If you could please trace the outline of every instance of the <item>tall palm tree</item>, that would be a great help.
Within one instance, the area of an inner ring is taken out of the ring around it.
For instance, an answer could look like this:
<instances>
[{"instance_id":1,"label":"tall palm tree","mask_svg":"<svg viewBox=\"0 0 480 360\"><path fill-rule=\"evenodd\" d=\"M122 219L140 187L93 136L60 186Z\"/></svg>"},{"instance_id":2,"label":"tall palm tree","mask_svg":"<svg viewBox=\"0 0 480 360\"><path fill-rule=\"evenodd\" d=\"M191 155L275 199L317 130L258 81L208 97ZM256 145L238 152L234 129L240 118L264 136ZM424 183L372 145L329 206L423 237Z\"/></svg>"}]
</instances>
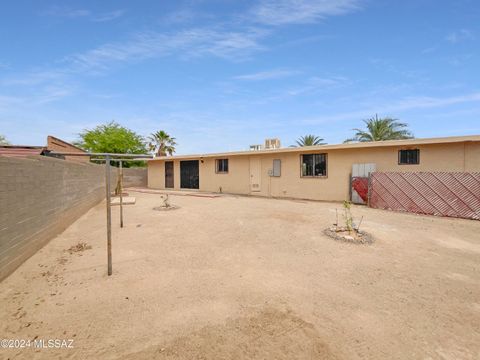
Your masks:
<instances>
[{"instance_id":1,"label":"tall palm tree","mask_svg":"<svg viewBox=\"0 0 480 360\"><path fill-rule=\"evenodd\" d=\"M166 156L167 154L172 155L175 151L175 145L177 145L174 137L172 137L164 131L161 130L151 134L147 139L150 140L149 144L150 151L155 151L156 156Z\"/></svg>"},{"instance_id":2,"label":"tall palm tree","mask_svg":"<svg viewBox=\"0 0 480 360\"><path fill-rule=\"evenodd\" d=\"M359 129L357 128L353 129L356 133L354 138L345 140L345 142L351 142L353 141L364 142L409 139L414 137L412 133L408 129L408 124L400 122L396 119L387 117L385 118L378 118L378 115L374 115L376 116L364 121L366 125L366 130Z\"/></svg>"},{"instance_id":3,"label":"tall palm tree","mask_svg":"<svg viewBox=\"0 0 480 360\"><path fill-rule=\"evenodd\" d=\"M297 145L302 147L305 146L325 145L326 143L323 142L324 139L319 137L319 136L312 135L310 134L311 135L306 135L301 137L297 140L296 141Z\"/></svg>"}]
</instances>

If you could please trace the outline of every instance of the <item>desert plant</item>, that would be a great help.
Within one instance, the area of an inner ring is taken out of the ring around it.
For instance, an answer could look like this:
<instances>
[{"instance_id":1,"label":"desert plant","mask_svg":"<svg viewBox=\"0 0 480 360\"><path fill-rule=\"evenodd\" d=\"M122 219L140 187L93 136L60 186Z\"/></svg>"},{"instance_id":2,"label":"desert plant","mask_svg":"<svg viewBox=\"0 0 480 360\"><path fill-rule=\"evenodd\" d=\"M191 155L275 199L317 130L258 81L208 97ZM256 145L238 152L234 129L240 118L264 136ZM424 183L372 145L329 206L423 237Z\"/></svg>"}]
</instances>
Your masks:
<instances>
[{"instance_id":1,"label":"desert plant","mask_svg":"<svg viewBox=\"0 0 480 360\"><path fill-rule=\"evenodd\" d=\"M163 206L166 208L170 208L171 206L169 199L169 195L168 194L164 194L166 195L163 198Z\"/></svg>"},{"instance_id":2,"label":"desert plant","mask_svg":"<svg viewBox=\"0 0 480 360\"><path fill-rule=\"evenodd\" d=\"M344 212L344 216L346 227L349 233L351 233L353 230L354 232L353 222L353 218L351 212L351 204L349 201L345 201L343 202Z\"/></svg>"}]
</instances>

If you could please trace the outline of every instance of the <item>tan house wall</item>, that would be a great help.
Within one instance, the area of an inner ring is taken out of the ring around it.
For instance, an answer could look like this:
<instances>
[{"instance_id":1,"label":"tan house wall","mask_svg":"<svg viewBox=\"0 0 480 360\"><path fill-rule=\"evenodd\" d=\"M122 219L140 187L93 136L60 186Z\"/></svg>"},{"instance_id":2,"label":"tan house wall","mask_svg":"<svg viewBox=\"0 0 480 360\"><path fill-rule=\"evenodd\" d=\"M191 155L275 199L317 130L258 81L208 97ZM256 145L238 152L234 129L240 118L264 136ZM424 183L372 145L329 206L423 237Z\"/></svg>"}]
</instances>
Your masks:
<instances>
[{"instance_id":1,"label":"tan house wall","mask_svg":"<svg viewBox=\"0 0 480 360\"><path fill-rule=\"evenodd\" d=\"M165 187L164 161L152 161L148 163L148 177L147 175L148 182L148 186L149 188L160 189L164 189Z\"/></svg>"},{"instance_id":2,"label":"tan house wall","mask_svg":"<svg viewBox=\"0 0 480 360\"><path fill-rule=\"evenodd\" d=\"M465 143L465 171L476 172L480 171L480 144L478 143Z\"/></svg>"},{"instance_id":3,"label":"tan house wall","mask_svg":"<svg viewBox=\"0 0 480 360\"><path fill-rule=\"evenodd\" d=\"M215 173L216 160L212 158L203 159L204 163L200 162L200 189L205 191L218 192L221 186L223 192L228 193L247 194L250 192L249 179L250 174L249 167L250 166L249 157L241 157L237 156L229 159L229 173Z\"/></svg>"},{"instance_id":4,"label":"tan house wall","mask_svg":"<svg viewBox=\"0 0 480 360\"><path fill-rule=\"evenodd\" d=\"M336 201L348 200L350 189L350 176L353 164L360 163L375 163L378 171L480 171L480 142L469 143L433 144L425 145L366 148L336 149L299 152L257 154L224 156L218 158L229 158L229 174L215 174L215 158L203 158L199 165L200 191L219 192L220 186L225 193L250 194L265 196ZM327 177L301 177L301 155L310 153L327 153ZM164 190L164 160L155 160L148 163L148 187ZM250 188L250 160L254 157L259 157L261 161L261 191L251 193ZM420 165L398 165L398 150L409 148L420 149ZM281 177L272 177L268 175L273 166L273 159L281 159ZM180 160L176 159L174 168L175 174L175 189L180 190Z\"/></svg>"}]
</instances>

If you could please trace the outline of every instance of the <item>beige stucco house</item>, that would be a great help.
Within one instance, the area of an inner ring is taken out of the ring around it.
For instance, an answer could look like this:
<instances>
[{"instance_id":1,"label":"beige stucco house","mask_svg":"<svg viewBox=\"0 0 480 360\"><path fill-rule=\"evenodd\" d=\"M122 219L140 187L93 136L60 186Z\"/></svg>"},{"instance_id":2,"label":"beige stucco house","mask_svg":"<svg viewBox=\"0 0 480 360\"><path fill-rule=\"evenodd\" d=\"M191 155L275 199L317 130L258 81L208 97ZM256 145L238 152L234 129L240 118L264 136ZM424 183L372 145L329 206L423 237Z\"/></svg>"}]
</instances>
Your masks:
<instances>
[{"instance_id":1,"label":"beige stucco house","mask_svg":"<svg viewBox=\"0 0 480 360\"><path fill-rule=\"evenodd\" d=\"M480 135L467 136L357 143L263 150L177 156L156 158L148 161L148 187L156 189L163 189L218 192L251 195L334 201L341 201L349 198L352 166L356 164L374 164L376 171L395 171L399 172L420 171L480 172Z\"/></svg>"}]
</instances>

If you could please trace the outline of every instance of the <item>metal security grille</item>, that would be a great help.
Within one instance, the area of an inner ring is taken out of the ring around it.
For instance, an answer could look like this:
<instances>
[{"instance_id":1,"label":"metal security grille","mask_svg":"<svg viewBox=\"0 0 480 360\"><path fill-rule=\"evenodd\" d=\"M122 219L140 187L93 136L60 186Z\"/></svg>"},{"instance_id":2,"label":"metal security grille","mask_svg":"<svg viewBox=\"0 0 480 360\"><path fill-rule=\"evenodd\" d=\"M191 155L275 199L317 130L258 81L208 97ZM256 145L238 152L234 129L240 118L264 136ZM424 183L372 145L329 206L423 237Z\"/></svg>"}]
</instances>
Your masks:
<instances>
[{"instance_id":1,"label":"metal security grille","mask_svg":"<svg viewBox=\"0 0 480 360\"><path fill-rule=\"evenodd\" d=\"M374 208L402 211L424 214L473 219L480 220L480 173L474 173L464 172L460 173L448 172L373 172L371 176L369 205Z\"/></svg>"},{"instance_id":2,"label":"metal security grille","mask_svg":"<svg viewBox=\"0 0 480 360\"><path fill-rule=\"evenodd\" d=\"M165 188L174 188L174 162L172 161L166 161L165 164Z\"/></svg>"},{"instance_id":3,"label":"metal security grille","mask_svg":"<svg viewBox=\"0 0 480 360\"><path fill-rule=\"evenodd\" d=\"M180 161L180 180L181 188L199 189L199 160L188 160L186 161Z\"/></svg>"}]
</instances>

